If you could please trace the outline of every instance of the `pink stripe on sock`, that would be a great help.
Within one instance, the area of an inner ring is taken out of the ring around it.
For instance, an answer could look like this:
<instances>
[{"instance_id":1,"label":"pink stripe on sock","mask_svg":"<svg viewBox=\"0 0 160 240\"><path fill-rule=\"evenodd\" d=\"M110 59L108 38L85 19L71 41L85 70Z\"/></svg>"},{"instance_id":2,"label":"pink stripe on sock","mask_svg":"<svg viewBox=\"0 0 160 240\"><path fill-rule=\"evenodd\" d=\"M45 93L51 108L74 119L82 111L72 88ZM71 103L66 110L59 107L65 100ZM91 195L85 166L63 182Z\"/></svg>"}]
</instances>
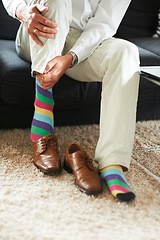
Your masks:
<instances>
[{"instance_id":1,"label":"pink stripe on sock","mask_svg":"<svg viewBox=\"0 0 160 240\"><path fill-rule=\"evenodd\" d=\"M132 191L119 185L113 185L109 187L110 191L117 190L119 190L125 193L132 192Z\"/></svg>"},{"instance_id":2,"label":"pink stripe on sock","mask_svg":"<svg viewBox=\"0 0 160 240\"><path fill-rule=\"evenodd\" d=\"M53 106L50 105L46 103L40 102L37 98L36 96L35 98L35 105L40 108L48 110L52 112L53 110Z\"/></svg>"},{"instance_id":3,"label":"pink stripe on sock","mask_svg":"<svg viewBox=\"0 0 160 240\"><path fill-rule=\"evenodd\" d=\"M37 141L38 139L42 138L42 136L32 133L31 132L31 137L32 141Z\"/></svg>"}]
</instances>

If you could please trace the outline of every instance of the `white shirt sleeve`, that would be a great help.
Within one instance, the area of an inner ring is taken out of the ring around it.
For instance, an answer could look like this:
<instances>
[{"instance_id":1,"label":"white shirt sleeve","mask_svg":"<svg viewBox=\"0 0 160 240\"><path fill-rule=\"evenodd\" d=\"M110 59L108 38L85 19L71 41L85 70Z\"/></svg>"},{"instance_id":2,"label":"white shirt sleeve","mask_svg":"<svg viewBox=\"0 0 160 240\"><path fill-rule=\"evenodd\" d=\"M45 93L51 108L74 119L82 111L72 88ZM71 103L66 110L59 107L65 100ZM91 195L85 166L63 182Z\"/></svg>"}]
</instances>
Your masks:
<instances>
[{"instance_id":1,"label":"white shirt sleeve","mask_svg":"<svg viewBox=\"0 0 160 240\"><path fill-rule=\"evenodd\" d=\"M112 37L116 32L121 21L131 1L132 0L101 0L98 6L97 10L95 14L92 18L90 18L86 26L81 35L75 44L70 51L71 51L75 52L78 57L78 62L80 62L84 60L91 55L101 42Z\"/></svg>"},{"instance_id":2,"label":"white shirt sleeve","mask_svg":"<svg viewBox=\"0 0 160 240\"><path fill-rule=\"evenodd\" d=\"M16 18L15 11L16 13L16 8L17 8L19 4L23 3L27 3L26 2L25 0L2 0L4 6L9 15L13 17L14 18Z\"/></svg>"}]
</instances>

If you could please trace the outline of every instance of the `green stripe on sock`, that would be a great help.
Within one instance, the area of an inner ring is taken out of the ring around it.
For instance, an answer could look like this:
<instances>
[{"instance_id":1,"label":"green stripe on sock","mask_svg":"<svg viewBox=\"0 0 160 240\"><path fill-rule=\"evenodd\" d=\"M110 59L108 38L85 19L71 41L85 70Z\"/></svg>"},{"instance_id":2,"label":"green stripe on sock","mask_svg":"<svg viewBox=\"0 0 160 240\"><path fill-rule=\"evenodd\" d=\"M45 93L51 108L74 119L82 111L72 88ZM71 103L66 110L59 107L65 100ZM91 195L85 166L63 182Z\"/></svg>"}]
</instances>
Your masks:
<instances>
[{"instance_id":1,"label":"green stripe on sock","mask_svg":"<svg viewBox=\"0 0 160 240\"><path fill-rule=\"evenodd\" d=\"M46 97L42 95L37 91L36 93L37 99L41 102L48 104L52 106L54 106L54 100Z\"/></svg>"},{"instance_id":2,"label":"green stripe on sock","mask_svg":"<svg viewBox=\"0 0 160 240\"><path fill-rule=\"evenodd\" d=\"M43 129L35 126L33 124L31 128L31 133L33 133L41 136L45 136L52 133L50 133L50 132Z\"/></svg>"},{"instance_id":3,"label":"green stripe on sock","mask_svg":"<svg viewBox=\"0 0 160 240\"><path fill-rule=\"evenodd\" d=\"M115 179L107 181L107 183L109 187L113 185L119 185L123 187L132 191L134 191L130 188L124 183L118 179Z\"/></svg>"}]
</instances>

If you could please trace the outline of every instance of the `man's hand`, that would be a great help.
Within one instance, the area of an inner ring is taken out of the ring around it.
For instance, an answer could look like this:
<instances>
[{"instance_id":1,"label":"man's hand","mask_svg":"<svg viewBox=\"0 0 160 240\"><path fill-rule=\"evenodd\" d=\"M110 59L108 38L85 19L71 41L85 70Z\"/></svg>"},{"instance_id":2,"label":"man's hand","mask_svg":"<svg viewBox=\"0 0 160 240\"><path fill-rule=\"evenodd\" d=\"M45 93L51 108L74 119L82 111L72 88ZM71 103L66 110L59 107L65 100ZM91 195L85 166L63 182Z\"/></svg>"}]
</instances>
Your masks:
<instances>
[{"instance_id":1,"label":"man's hand","mask_svg":"<svg viewBox=\"0 0 160 240\"><path fill-rule=\"evenodd\" d=\"M54 38L54 35L58 32L56 28L58 27L58 25L50 20L41 15L41 13L46 12L48 11L48 7L42 6L44 5L37 4L30 6L25 5L27 4L21 4L17 7L16 11L16 15L18 19L22 21L27 30L27 31L35 42L39 45L42 46L43 44L38 38L38 36L51 39L52 38Z\"/></svg>"},{"instance_id":2,"label":"man's hand","mask_svg":"<svg viewBox=\"0 0 160 240\"><path fill-rule=\"evenodd\" d=\"M48 89L52 87L58 82L60 78L71 65L72 61L73 58L71 54L69 54L62 56L58 56L53 59L47 64L45 69L44 74L37 73L36 76L36 77L41 84L41 87L44 89Z\"/></svg>"}]
</instances>

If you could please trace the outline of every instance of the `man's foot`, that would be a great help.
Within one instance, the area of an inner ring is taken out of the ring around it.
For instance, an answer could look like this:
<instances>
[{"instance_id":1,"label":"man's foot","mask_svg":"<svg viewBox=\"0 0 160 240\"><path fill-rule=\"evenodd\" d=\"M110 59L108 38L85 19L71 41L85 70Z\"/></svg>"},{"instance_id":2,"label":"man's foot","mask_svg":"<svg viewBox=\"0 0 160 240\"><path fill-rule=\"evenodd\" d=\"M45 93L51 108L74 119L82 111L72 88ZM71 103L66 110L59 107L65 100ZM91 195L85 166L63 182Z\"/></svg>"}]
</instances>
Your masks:
<instances>
[{"instance_id":1,"label":"man's foot","mask_svg":"<svg viewBox=\"0 0 160 240\"><path fill-rule=\"evenodd\" d=\"M64 164L64 168L67 172L71 173L73 172L75 176L75 184L81 191L86 193L87 194L94 195L102 192L102 182L100 178L98 173L93 166L93 161L88 155L79 145L75 144L71 144L67 147Z\"/></svg>"},{"instance_id":2,"label":"man's foot","mask_svg":"<svg viewBox=\"0 0 160 240\"><path fill-rule=\"evenodd\" d=\"M127 182L123 173L122 167L118 165L113 165L104 168L100 171L101 173L101 177L107 184L111 193L113 196L121 201L128 202L134 199L135 197L135 193L127 183Z\"/></svg>"},{"instance_id":3,"label":"man's foot","mask_svg":"<svg viewBox=\"0 0 160 240\"><path fill-rule=\"evenodd\" d=\"M56 136L52 135L47 135L41 138L36 141L32 141L33 153L33 160L36 167L42 171L42 172L51 174L52 173L60 173L62 169L61 167L61 163L59 158L58 149L58 145Z\"/></svg>"}]
</instances>

